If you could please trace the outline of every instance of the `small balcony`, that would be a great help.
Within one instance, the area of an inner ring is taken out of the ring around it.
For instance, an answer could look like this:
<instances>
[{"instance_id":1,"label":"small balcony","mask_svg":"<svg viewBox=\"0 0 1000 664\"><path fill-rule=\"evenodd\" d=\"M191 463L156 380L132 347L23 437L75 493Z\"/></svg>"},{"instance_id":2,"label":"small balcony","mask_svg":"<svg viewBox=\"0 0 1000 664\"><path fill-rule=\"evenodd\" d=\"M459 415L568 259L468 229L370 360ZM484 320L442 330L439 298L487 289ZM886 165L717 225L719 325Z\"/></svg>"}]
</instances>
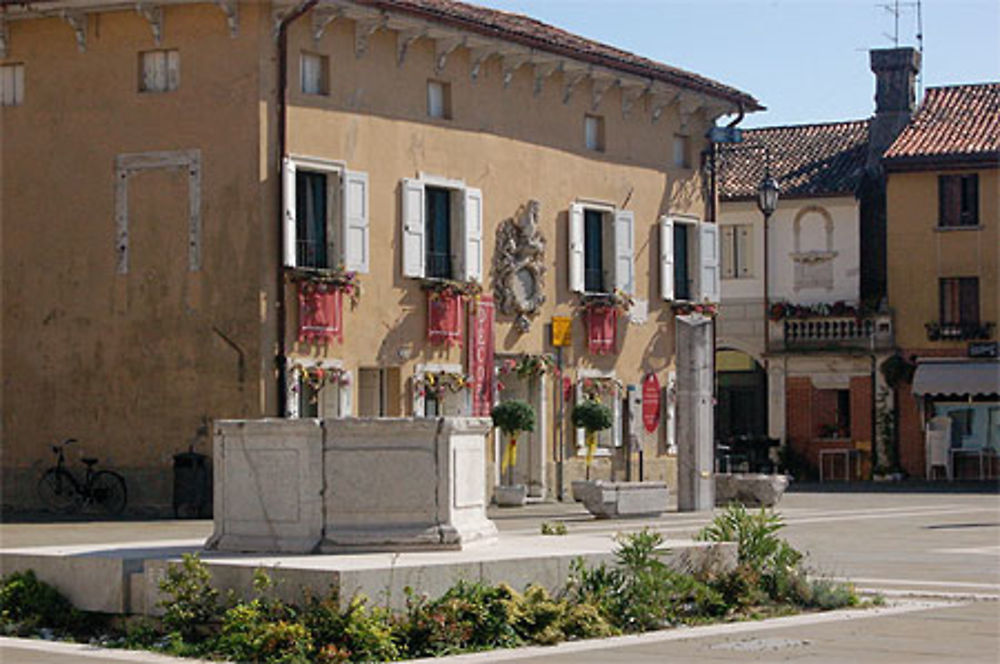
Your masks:
<instances>
[{"instance_id":1,"label":"small balcony","mask_svg":"<svg viewBox=\"0 0 1000 664\"><path fill-rule=\"evenodd\" d=\"M930 322L925 324L927 335L929 341L970 341L987 340L992 339L995 322L958 323Z\"/></svg>"},{"instance_id":2,"label":"small balcony","mask_svg":"<svg viewBox=\"0 0 1000 664\"><path fill-rule=\"evenodd\" d=\"M796 318L788 318L769 322L769 348L775 351L789 351L890 350L894 345L891 313L860 316L823 316Z\"/></svg>"}]
</instances>

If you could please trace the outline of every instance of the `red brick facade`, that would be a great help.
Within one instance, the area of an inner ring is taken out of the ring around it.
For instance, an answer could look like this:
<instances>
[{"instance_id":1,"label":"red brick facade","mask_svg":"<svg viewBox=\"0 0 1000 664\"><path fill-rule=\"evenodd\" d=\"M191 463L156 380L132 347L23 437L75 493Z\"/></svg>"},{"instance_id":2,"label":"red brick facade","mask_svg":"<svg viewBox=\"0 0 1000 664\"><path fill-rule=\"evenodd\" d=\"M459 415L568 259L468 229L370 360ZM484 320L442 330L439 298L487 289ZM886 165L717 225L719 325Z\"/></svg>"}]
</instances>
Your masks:
<instances>
[{"instance_id":1,"label":"red brick facade","mask_svg":"<svg viewBox=\"0 0 1000 664\"><path fill-rule=\"evenodd\" d=\"M819 455L821 450L851 448L868 450L872 439L872 386L870 376L850 377L848 414L841 412L839 390L821 389L814 387L809 377L789 377L786 381L786 421L788 444L795 453L815 469L819 469ZM862 475L867 476L870 465L870 455L862 454ZM844 471L839 464L835 470L838 475ZM849 417L849 427L845 428L845 417ZM827 468L827 473L835 469Z\"/></svg>"}]
</instances>

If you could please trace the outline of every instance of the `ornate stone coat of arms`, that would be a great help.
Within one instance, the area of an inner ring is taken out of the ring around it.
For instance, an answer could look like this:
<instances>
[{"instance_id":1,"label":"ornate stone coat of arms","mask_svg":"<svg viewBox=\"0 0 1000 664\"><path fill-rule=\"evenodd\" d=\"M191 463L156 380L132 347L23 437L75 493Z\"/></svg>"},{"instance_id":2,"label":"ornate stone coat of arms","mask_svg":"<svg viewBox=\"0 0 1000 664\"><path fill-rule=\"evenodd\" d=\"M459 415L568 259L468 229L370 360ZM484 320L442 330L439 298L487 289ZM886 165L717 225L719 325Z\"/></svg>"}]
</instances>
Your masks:
<instances>
[{"instance_id":1,"label":"ornate stone coat of arms","mask_svg":"<svg viewBox=\"0 0 1000 664\"><path fill-rule=\"evenodd\" d=\"M540 203L531 199L516 216L501 223L497 231L493 268L494 297L497 308L503 314L516 316L515 325L522 333L529 329L531 320L545 301L544 288L544 254L546 242L540 231L539 225Z\"/></svg>"}]
</instances>

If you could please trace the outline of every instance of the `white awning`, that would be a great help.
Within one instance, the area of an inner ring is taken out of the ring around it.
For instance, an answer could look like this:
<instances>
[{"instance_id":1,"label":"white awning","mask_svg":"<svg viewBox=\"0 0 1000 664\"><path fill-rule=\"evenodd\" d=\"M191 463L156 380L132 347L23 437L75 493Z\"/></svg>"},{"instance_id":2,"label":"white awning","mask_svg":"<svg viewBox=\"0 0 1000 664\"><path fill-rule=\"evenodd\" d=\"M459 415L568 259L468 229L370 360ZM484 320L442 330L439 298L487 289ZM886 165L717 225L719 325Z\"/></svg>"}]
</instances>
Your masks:
<instances>
[{"instance_id":1,"label":"white awning","mask_svg":"<svg viewBox=\"0 0 1000 664\"><path fill-rule=\"evenodd\" d=\"M1000 393L1000 361L995 360L973 361L956 361L926 361L918 364L913 382L913 394L918 395L950 395L973 396L996 394Z\"/></svg>"}]
</instances>

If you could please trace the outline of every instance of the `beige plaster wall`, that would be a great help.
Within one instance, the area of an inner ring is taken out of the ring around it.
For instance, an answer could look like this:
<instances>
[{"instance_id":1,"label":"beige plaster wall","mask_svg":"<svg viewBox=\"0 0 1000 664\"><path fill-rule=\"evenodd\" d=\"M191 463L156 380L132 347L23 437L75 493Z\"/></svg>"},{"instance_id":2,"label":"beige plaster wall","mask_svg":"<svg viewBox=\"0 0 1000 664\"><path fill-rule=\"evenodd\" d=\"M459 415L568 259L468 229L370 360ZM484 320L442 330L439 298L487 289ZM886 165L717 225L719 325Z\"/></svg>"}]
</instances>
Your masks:
<instances>
[{"instance_id":1,"label":"beige plaster wall","mask_svg":"<svg viewBox=\"0 0 1000 664\"><path fill-rule=\"evenodd\" d=\"M286 340L294 356L339 359L352 372L357 366L399 366L405 382L421 362L466 364L464 352L426 345L426 297L417 280L401 277L399 180L422 172L458 180L484 191L484 291L493 292L489 273L497 227L531 199L541 202L540 222L547 241L546 303L528 333L521 335L512 328L513 318L498 315L495 344L498 352L550 352L547 325L553 315L573 315L574 346L563 355L573 377L578 368L613 370L622 382L637 384L648 370L657 372L663 385L674 358L673 314L659 296L658 215L668 212L705 216L697 171L670 167L674 134L682 132L692 135L695 165L707 121L696 114L682 130L675 105L653 124L650 112L639 104L624 118L619 90L610 90L595 110L589 85L581 86L565 104L562 75L548 78L536 96L530 68L520 69L505 89L498 60L487 60L476 82L471 81L468 53L463 47L450 54L444 71L434 72L432 43L420 39L411 45L403 65L397 65L395 32L375 32L363 57L355 57L353 22L337 19L317 42L298 24L290 40L290 81L299 81L298 54L302 50L330 57L330 96L291 94L288 152L295 154L344 161L349 169L368 172L370 184L372 270L361 278L364 293L359 307L345 314L345 343L324 348L294 343L296 312L290 308ZM567 277L567 209L577 198L602 201L635 211L636 298L649 302L648 323L621 325L618 355L597 357L588 354L578 295L569 291ZM426 82L432 78L451 83L452 120L426 117ZM645 477L663 479L672 467L659 453L663 432L645 436ZM606 151L602 154L583 149L583 119L586 112L605 117ZM401 392L404 412L410 412L412 394L407 384ZM566 478L583 474L579 458L573 458ZM602 460L595 476L608 477L612 460ZM575 452L573 431L565 430L568 454ZM620 453L613 462L617 473L624 472ZM402 360L398 351L406 348L410 359Z\"/></svg>"},{"instance_id":2,"label":"beige plaster wall","mask_svg":"<svg viewBox=\"0 0 1000 664\"><path fill-rule=\"evenodd\" d=\"M3 503L31 501L40 471L54 461L48 445L73 436L82 442L69 461L79 471L78 456L84 451L126 475L132 505L162 506L170 501L172 456L196 440L203 418L261 415L262 284L268 284L271 217L261 215L258 141L260 82L257 54L260 34L269 35L270 21L253 3L242 3L239 36L231 38L221 11L213 5L166 6L162 48L179 49L181 60L180 89L166 94L138 93L139 52L155 48L149 22L132 10L87 15L87 51L80 53L67 22L54 18L11 21L7 62L25 63L25 104L0 110L2 144L3 352ZM202 270L187 271L187 171L152 170L131 177L128 185L131 269L124 276L116 273L115 232L115 157L121 153L200 149L201 155ZM195 449L210 454L208 437Z\"/></svg>"},{"instance_id":3,"label":"beige plaster wall","mask_svg":"<svg viewBox=\"0 0 1000 664\"><path fill-rule=\"evenodd\" d=\"M978 276L980 293L980 321L997 323L1000 315L1000 169L979 170L979 208L980 228L938 230L938 171L898 172L889 173L887 187L888 228L887 237L889 303L895 313L895 335L897 347L907 349L924 348L962 350L969 344L965 341L928 341L925 323L939 320L939 278ZM994 327L993 340L998 337ZM958 173L978 171L954 171Z\"/></svg>"}]
</instances>

